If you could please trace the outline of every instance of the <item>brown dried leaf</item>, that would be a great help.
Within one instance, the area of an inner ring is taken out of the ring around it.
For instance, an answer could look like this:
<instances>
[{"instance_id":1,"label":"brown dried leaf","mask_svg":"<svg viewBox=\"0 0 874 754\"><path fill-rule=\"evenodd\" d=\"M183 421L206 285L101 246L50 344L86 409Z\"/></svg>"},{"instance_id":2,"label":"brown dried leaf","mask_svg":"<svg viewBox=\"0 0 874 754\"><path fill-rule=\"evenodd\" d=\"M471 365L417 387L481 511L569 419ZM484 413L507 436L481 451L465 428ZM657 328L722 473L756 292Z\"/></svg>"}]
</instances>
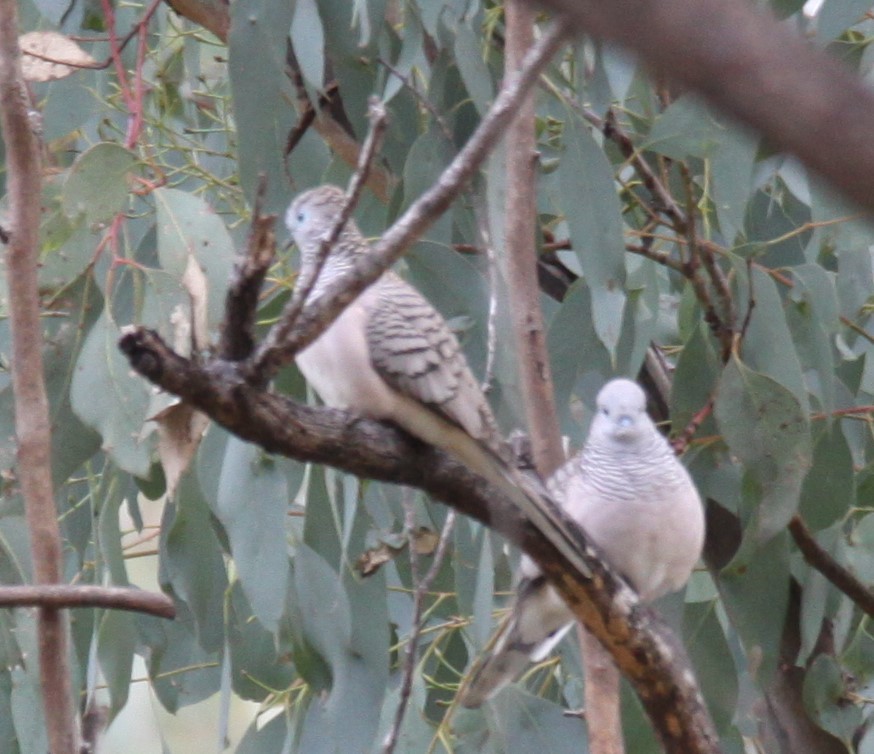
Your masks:
<instances>
[{"instance_id":1,"label":"brown dried leaf","mask_svg":"<svg viewBox=\"0 0 874 754\"><path fill-rule=\"evenodd\" d=\"M415 553L419 555L429 556L433 554L439 543L440 538L438 533L424 526L420 526L412 532L412 541Z\"/></svg>"},{"instance_id":2,"label":"brown dried leaf","mask_svg":"<svg viewBox=\"0 0 874 754\"><path fill-rule=\"evenodd\" d=\"M172 499L181 476L190 464L202 439L203 434L209 423L208 417L185 403L177 403L162 410L150 419L158 425L158 454L165 474L168 496Z\"/></svg>"},{"instance_id":3,"label":"brown dried leaf","mask_svg":"<svg viewBox=\"0 0 874 754\"><path fill-rule=\"evenodd\" d=\"M403 548L394 548L385 543L379 545L366 551L357 559L356 568L363 577L367 577L372 575L376 572L385 564L402 552Z\"/></svg>"},{"instance_id":4,"label":"brown dried leaf","mask_svg":"<svg viewBox=\"0 0 874 754\"><path fill-rule=\"evenodd\" d=\"M36 31L27 33L18 38L22 53L22 66L24 78L29 81L42 82L64 78L79 68L92 68L98 66L94 58L66 36L55 31Z\"/></svg>"},{"instance_id":5,"label":"brown dried leaf","mask_svg":"<svg viewBox=\"0 0 874 754\"><path fill-rule=\"evenodd\" d=\"M205 274L193 254L188 256L188 262L182 277L182 282L190 297L193 317L194 338L198 348L203 348L208 341L207 309L208 289L208 284Z\"/></svg>"}]
</instances>

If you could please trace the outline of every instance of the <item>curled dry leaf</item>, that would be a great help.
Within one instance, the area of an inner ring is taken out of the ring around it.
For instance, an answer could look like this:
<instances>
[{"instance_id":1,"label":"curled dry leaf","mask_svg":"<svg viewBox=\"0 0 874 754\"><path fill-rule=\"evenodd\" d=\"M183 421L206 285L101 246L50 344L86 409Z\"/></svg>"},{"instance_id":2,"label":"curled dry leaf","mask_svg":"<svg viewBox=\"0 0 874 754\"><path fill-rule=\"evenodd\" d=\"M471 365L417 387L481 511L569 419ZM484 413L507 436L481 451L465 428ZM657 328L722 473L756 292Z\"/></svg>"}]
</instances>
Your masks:
<instances>
[{"instance_id":1,"label":"curled dry leaf","mask_svg":"<svg viewBox=\"0 0 874 754\"><path fill-rule=\"evenodd\" d=\"M356 567L360 574L365 577L370 576L386 563L399 555L404 550L406 545L411 544L415 553L420 556L429 556L433 554L437 547L440 538L438 533L424 526L420 526L413 531L408 540L396 545L385 541L376 546L365 551L357 560Z\"/></svg>"},{"instance_id":2,"label":"curled dry leaf","mask_svg":"<svg viewBox=\"0 0 874 754\"><path fill-rule=\"evenodd\" d=\"M362 553L356 563L356 567L360 574L365 577L373 575L380 568L399 554L403 548L395 548L385 543L381 544Z\"/></svg>"},{"instance_id":3,"label":"curled dry leaf","mask_svg":"<svg viewBox=\"0 0 874 754\"><path fill-rule=\"evenodd\" d=\"M158 425L158 455L165 474L168 496L172 498L181 477L191 462L209 423L208 417L185 403L177 403L164 409L150 419Z\"/></svg>"},{"instance_id":4,"label":"curled dry leaf","mask_svg":"<svg viewBox=\"0 0 874 754\"><path fill-rule=\"evenodd\" d=\"M182 277L182 283L190 297L192 313L194 342L197 348L204 348L208 341L208 319L207 314L208 284L205 274L192 253L188 259L187 265Z\"/></svg>"},{"instance_id":5,"label":"curled dry leaf","mask_svg":"<svg viewBox=\"0 0 874 754\"><path fill-rule=\"evenodd\" d=\"M93 68L98 65L94 58L66 36L55 31L36 31L27 33L18 38L22 53L22 66L24 78L29 81L42 82L64 78L79 68Z\"/></svg>"}]
</instances>

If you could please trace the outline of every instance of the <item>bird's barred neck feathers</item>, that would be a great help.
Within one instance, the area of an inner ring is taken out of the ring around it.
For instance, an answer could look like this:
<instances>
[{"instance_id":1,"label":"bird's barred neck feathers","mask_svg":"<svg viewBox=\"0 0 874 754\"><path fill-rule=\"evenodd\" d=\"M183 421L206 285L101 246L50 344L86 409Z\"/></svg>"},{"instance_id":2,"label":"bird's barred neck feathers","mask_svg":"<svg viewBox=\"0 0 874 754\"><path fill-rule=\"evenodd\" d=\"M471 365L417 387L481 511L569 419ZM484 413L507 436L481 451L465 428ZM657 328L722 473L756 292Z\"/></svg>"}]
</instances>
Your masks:
<instances>
[{"instance_id":1,"label":"bird's barred neck feathers","mask_svg":"<svg viewBox=\"0 0 874 754\"><path fill-rule=\"evenodd\" d=\"M642 444L647 445L658 432L646 411L646 397L644 392L635 382L625 379L616 379L607 383L598 394L596 404L597 408L590 430L588 443L596 445L614 446L618 449L623 448L632 448Z\"/></svg>"},{"instance_id":2,"label":"bird's barred neck feathers","mask_svg":"<svg viewBox=\"0 0 874 754\"><path fill-rule=\"evenodd\" d=\"M303 265L317 253L322 239L328 234L346 202L346 195L338 186L324 185L305 192L293 200L285 215L285 222L301 253ZM353 219L349 218L339 238L330 251L329 258L353 258L356 254L365 252L369 247Z\"/></svg>"},{"instance_id":3,"label":"bird's barred neck feathers","mask_svg":"<svg viewBox=\"0 0 874 754\"><path fill-rule=\"evenodd\" d=\"M285 222L300 252L301 258L300 269L301 277L315 263L322 240L330 231L339 216L346 201L346 195L338 186L324 185L300 194L290 205L285 216ZM321 270L318 280L312 290L308 300L316 299L332 280L352 267L356 257L370 248L353 219L349 218L340 236L330 250Z\"/></svg>"},{"instance_id":4,"label":"bird's barred neck feathers","mask_svg":"<svg viewBox=\"0 0 874 754\"><path fill-rule=\"evenodd\" d=\"M604 476L606 480L645 473L651 476L656 472L665 477L661 481L670 485L674 476L680 476L682 472L671 447L647 414L645 394L637 384L629 380L620 379L609 382L599 393L597 401L598 411L593 420L589 435L581 456L581 465L589 477Z\"/></svg>"}]
</instances>

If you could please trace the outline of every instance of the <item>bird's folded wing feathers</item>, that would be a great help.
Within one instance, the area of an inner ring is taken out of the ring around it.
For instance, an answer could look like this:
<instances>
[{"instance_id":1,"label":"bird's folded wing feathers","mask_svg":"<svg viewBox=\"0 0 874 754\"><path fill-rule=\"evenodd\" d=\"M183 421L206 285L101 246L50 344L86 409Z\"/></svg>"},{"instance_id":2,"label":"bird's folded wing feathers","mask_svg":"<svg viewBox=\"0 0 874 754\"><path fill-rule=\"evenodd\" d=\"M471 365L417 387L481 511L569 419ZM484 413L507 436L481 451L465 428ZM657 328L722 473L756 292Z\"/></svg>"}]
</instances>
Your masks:
<instances>
[{"instance_id":1,"label":"bird's folded wing feathers","mask_svg":"<svg viewBox=\"0 0 874 754\"><path fill-rule=\"evenodd\" d=\"M543 660L574 623L574 616L542 575L520 582L510 615L496 639L493 649L479 660L461 690L460 700L464 707L478 707L523 673L530 663Z\"/></svg>"},{"instance_id":2,"label":"bird's folded wing feathers","mask_svg":"<svg viewBox=\"0 0 874 754\"><path fill-rule=\"evenodd\" d=\"M426 405L489 446L494 446L500 436L491 411L468 366L456 338L438 311L414 288L392 273L388 273L379 283L378 302L370 311L366 328L366 336L373 366L386 383L401 393Z\"/></svg>"}]
</instances>

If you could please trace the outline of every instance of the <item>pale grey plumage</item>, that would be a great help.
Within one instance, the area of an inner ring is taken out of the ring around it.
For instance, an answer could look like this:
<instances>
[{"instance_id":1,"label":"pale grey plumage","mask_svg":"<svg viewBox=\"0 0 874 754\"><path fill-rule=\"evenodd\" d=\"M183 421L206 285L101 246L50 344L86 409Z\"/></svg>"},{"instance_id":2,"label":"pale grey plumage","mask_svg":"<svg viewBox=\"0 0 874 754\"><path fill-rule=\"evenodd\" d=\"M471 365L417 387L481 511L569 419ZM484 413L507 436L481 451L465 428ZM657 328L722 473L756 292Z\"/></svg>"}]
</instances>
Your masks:
<instances>
[{"instance_id":1,"label":"pale grey plumage","mask_svg":"<svg viewBox=\"0 0 874 754\"><path fill-rule=\"evenodd\" d=\"M645 394L635 382L619 378L606 384L597 396L597 410L584 448L553 475L548 484L551 493L601 550L613 567L617 569L647 602L683 587L700 555L704 536L704 516L700 498L688 473L646 413ZM518 676L530 662L544 658L574 620L572 613L530 560L523 558L520 584L510 617L502 628L491 653L480 660L462 691L462 705L477 707Z\"/></svg>"}]
</instances>

